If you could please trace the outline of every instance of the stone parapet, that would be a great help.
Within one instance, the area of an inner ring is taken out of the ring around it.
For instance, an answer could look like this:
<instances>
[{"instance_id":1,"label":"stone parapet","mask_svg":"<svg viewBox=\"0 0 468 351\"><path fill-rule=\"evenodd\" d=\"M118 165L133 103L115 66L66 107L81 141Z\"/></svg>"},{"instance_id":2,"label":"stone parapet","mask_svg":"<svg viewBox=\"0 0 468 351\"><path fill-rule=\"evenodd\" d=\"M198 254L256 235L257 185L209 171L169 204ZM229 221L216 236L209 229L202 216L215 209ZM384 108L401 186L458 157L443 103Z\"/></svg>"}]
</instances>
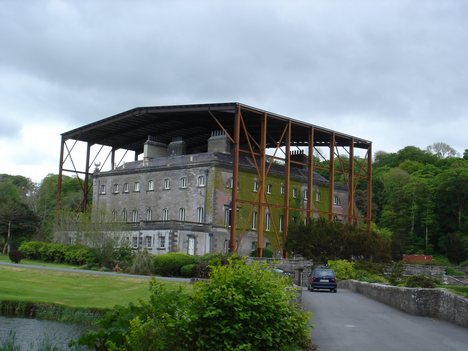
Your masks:
<instances>
[{"instance_id":1,"label":"stone parapet","mask_svg":"<svg viewBox=\"0 0 468 351\"><path fill-rule=\"evenodd\" d=\"M337 287L351 290L410 314L435 318L443 320L468 328L468 299L452 293L445 289L434 289L414 288L398 287L372 283L361 282L353 280L339 281Z\"/></svg>"}]
</instances>

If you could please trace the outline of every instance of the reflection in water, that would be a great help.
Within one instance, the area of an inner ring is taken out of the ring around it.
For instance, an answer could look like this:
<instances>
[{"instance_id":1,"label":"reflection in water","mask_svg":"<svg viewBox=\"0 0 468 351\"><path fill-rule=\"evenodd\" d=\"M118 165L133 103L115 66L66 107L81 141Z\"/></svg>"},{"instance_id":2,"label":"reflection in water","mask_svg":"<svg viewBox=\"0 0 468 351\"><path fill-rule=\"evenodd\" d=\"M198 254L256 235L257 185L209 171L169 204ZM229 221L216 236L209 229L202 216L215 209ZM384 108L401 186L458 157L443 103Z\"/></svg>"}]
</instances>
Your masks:
<instances>
[{"instance_id":1,"label":"reflection in water","mask_svg":"<svg viewBox=\"0 0 468 351\"><path fill-rule=\"evenodd\" d=\"M21 346L21 350L35 350L45 342L49 344L57 347L61 350L69 350L68 345L69 341L77 338L90 328L82 325L41 320L0 316L0 346L6 341L11 330L15 333L15 345Z\"/></svg>"}]
</instances>

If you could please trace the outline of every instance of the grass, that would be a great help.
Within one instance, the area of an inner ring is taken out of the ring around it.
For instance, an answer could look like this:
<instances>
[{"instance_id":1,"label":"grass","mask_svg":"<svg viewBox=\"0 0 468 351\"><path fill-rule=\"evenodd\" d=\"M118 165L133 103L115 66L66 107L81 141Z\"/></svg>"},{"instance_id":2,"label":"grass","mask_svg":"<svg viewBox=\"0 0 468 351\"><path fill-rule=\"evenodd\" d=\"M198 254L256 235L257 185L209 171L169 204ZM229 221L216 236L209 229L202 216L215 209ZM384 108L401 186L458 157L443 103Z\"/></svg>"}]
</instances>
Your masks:
<instances>
[{"instance_id":1,"label":"grass","mask_svg":"<svg viewBox=\"0 0 468 351\"><path fill-rule=\"evenodd\" d=\"M446 288L450 291L458 295L468 298L468 286L443 286Z\"/></svg>"},{"instance_id":2,"label":"grass","mask_svg":"<svg viewBox=\"0 0 468 351\"><path fill-rule=\"evenodd\" d=\"M0 266L0 300L19 301L38 303L46 303L69 307L107 309L117 305L125 305L131 302L136 302L140 299L145 300L149 298L149 279L106 276L99 276L77 273L66 273L18 267ZM180 286L190 289L190 285L185 283L163 281L169 289L176 289Z\"/></svg>"},{"instance_id":3,"label":"grass","mask_svg":"<svg viewBox=\"0 0 468 351\"><path fill-rule=\"evenodd\" d=\"M46 262L34 260L26 259L22 259L20 264L27 264L39 266L50 267L65 268L74 269L78 269L82 267L68 264L62 264ZM1 255L0 253L0 262L3 262L12 263L7 255Z\"/></svg>"}]
</instances>

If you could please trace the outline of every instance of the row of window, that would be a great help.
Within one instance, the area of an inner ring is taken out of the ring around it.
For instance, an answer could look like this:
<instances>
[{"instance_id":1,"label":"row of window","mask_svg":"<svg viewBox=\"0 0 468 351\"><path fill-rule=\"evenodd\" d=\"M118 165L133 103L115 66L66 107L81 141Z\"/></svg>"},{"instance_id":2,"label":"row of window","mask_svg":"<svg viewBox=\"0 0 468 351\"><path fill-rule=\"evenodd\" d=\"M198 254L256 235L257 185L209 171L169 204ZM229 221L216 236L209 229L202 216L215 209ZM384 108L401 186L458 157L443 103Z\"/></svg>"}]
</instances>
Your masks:
<instances>
[{"instance_id":1,"label":"row of window","mask_svg":"<svg viewBox=\"0 0 468 351\"><path fill-rule=\"evenodd\" d=\"M225 226L231 226L231 210L232 209L227 206L225 207L224 216L224 222ZM271 221L271 216L269 212L265 212L264 226L266 231L270 231L271 229L272 222ZM257 229L258 217L258 213L259 212L256 211L252 212L251 223L251 227L252 231ZM279 231L283 231L284 215L280 215L279 217L278 226ZM237 209L237 212L239 212L239 209Z\"/></svg>"},{"instance_id":2,"label":"row of window","mask_svg":"<svg viewBox=\"0 0 468 351\"><path fill-rule=\"evenodd\" d=\"M129 218L127 210L123 209L121 213L121 217L119 219L119 214L116 209L112 211L113 221L119 221L136 223L140 221L138 210L132 210L130 213L131 217ZM198 207L196 214L196 221L199 223L205 223L204 212L204 207ZM160 220L165 221L169 221L170 217L168 208L164 208L161 213ZM186 221L186 212L185 208L179 208L178 215L178 221ZM148 208L145 214L146 221L153 221L153 213L152 209Z\"/></svg>"},{"instance_id":3,"label":"row of window","mask_svg":"<svg viewBox=\"0 0 468 351\"><path fill-rule=\"evenodd\" d=\"M197 177L197 182L196 187L206 187L206 178L203 174ZM181 177L179 180L179 188L185 189L188 185L187 177ZM166 177L163 181L163 190L167 190L171 189L171 179ZM155 185L153 180L149 180L147 184L147 191L155 191ZM122 193L130 193L130 188L129 183L124 183L122 187ZM112 193L116 194L120 192L120 186L118 183L114 183L112 189ZM133 192L140 192L140 182L133 182ZM99 190L100 194L106 194L106 184L101 184Z\"/></svg>"}]
</instances>

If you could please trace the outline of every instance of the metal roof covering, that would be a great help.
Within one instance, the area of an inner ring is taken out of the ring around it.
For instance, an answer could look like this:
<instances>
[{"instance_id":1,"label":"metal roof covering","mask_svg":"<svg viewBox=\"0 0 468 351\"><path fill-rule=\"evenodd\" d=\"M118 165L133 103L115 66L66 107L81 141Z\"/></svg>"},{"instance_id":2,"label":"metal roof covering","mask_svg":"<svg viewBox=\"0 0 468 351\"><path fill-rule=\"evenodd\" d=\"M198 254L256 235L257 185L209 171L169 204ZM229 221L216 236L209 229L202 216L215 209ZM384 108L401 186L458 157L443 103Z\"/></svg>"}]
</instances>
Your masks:
<instances>
[{"instance_id":1,"label":"metal roof covering","mask_svg":"<svg viewBox=\"0 0 468 351\"><path fill-rule=\"evenodd\" d=\"M367 148L371 141L341 133L304 122L235 102L225 103L142 107L138 107L100 120L69 131L62 134L62 140L72 139L87 142L91 145L96 144L110 146L116 149L124 149L142 153L144 142L148 140L148 136L156 137L159 142L168 143L174 138L181 137L186 142L187 148L195 152L206 151L206 141L211 135L212 131L221 129L216 120L221 124L231 136L234 131L234 120L237 107L239 108L247 129L254 139L260 140L260 126L262 116L267 115L267 147L276 147L276 142L280 138L287 122L292 121L292 145L303 146L307 145L310 127L314 127L315 131L314 145L319 146L328 146L330 141L330 134L335 133L336 146L349 146L354 139L354 146L358 148ZM245 137L241 132L241 144L246 143Z\"/></svg>"}]
</instances>

